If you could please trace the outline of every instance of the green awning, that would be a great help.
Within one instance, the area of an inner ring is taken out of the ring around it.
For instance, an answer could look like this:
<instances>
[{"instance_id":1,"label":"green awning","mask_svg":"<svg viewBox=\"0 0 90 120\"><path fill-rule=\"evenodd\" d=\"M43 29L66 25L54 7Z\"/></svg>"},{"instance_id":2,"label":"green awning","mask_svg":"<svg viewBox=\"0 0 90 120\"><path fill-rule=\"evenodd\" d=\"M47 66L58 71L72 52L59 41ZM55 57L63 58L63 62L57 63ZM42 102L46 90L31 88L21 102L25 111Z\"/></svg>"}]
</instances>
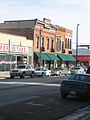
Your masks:
<instances>
[{"instance_id":1,"label":"green awning","mask_svg":"<svg viewBox=\"0 0 90 120\"><path fill-rule=\"evenodd\" d=\"M66 56L70 62L75 62L77 60L71 55L66 55Z\"/></svg>"},{"instance_id":2,"label":"green awning","mask_svg":"<svg viewBox=\"0 0 90 120\"><path fill-rule=\"evenodd\" d=\"M50 59L50 60L54 61L52 60L56 60L59 61L59 57L58 59L57 54L54 54L46 53L47 55Z\"/></svg>"},{"instance_id":3,"label":"green awning","mask_svg":"<svg viewBox=\"0 0 90 120\"><path fill-rule=\"evenodd\" d=\"M44 60L50 60L50 59L47 55L46 53L41 53L41 59ZM34 60L39 59L40 55L40 53L39 52L35 52L35 56L33 57L36 59Z\"/></svg>"},{"instance_id":4,"label":"green awning","mask_svg":"<svg viewBox=\"0 0 90 120\"><path fill-rule=\"evenodd\" d=\"M57 54L57 55L59 58L60 59L63 61L69 61L67 57L63 54Z\"/></svg>"}]
</instances>

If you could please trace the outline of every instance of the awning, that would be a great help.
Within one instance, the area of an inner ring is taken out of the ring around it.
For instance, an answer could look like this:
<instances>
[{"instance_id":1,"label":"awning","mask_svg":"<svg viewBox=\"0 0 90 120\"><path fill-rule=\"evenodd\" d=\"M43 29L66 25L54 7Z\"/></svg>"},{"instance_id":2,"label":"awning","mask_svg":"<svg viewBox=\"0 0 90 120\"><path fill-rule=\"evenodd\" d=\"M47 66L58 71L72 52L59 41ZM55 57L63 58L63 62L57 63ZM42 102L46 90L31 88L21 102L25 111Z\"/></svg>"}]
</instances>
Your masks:
<instances>
[{"instance_id":1,"label":"awning","mask_svg":"<svg viewBox=\"0 0 90 120\"><path fill-rule=\"evenodd\" d=\"M50 59L47 55L46 53L41 53L41 59L44 60L50 60ZM39 58L40 57L40 53L39 52L35 52L35 57L34 55L35 60Z\"/></svg>"},{"instance_id":2,"label":"awning","mask_svg":"<svg viewBox=\"0 0 90 120\"><path fill-rule=\"evenodd\" d=\"M50 59L50 60L54 61L52 60L56 60L59 61L59 57L58 59L57 54L54 54L46 53L47 55Z\"/></svg>"},{"instance_id":3,"label":"awning","mask_svg":"<svg viewBox=\"0 0 90 120\"><path fill-rule=\"evenodd\" d=\"M66 55L66 56L68 59L68 61L73 62L77 61L76 60L72 55Z\"/></svg>"},{"instance_id":4,"label":"awning","mask_svg":"<svg viewBox=\"0 0 90 120\"><path fill-rule=\"evenodd\" d=\"M57 55L59 58L60 59L63 61L69 61L67 57L63 54L57 54Z\"/></svg>"},{"instance_id":5,"label":"awning","mask_svg":"<svg viewBox=\"0 0 90 120\"><path fill-rule=\"evenodd\" d=\"M83 62L90 62L90 56L78 56L78 61ZM75 56L74 56L75 58L77 57Z\"/></svg>"}]
</instances>

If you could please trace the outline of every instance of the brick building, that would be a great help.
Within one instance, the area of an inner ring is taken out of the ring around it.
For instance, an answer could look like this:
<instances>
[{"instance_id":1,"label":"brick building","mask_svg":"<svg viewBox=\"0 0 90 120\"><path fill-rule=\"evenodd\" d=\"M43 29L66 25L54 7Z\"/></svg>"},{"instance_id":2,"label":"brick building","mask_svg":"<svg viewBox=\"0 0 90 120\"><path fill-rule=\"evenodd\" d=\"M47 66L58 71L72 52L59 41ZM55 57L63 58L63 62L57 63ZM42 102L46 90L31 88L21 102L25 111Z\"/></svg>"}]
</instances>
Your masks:
<instances>
[{"instance_id":1,"label":"brick building","mask_svg":"<svg viewBox=\"0 0 90 120\"><path fill-rule=\"evenodd\" d=\"M24 36L29 40L29 39L33 40L33 54L34 52L33 61L35 67L36 67L41 64L44 66L47 66L48 68L60 66L68 66L69 64L70 63L75 61L75 60L71 54L72 54L72 31L63 27L51 24L51 20L44 18L43 21L37 19L31 20L7 21L3 22L5 23L0 23L0 32L7 33L15 35L19 35Z\"/></svg>"}]
</instances>

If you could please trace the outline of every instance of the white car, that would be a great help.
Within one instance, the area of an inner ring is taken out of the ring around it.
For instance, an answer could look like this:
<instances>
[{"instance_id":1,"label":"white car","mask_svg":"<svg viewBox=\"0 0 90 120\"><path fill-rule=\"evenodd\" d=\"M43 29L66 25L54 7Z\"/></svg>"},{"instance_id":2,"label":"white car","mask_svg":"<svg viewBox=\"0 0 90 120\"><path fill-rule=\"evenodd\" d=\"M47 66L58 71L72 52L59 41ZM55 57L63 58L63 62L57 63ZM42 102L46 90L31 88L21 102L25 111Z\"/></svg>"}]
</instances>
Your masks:
<instances>
[{"instance_id":1,"label":"white car","mask_svg":"<svg viewBox=\"0 0 90 120\"><path fill-rule=\"evenodd\" d=\"M44 68L44 72L45 76L51 76L51 70L47 69L49 68Z\"/></svg>"},{"instance_id":2,"label":"white car","mask_svg":"<svg viewBox=\"0 0 90 120\"><path fill-rule=\"evenodd\" d=\"M84 68L80 66L76 66L78 67L73 67L71 71L71 74L84 74L85 72Z\"/></svg>"},{"instance_id":3,"label":"white car","mask_svg":"<svg viewBox=\"0 0 90 120\"><path fill-rule=\"evenodd\" d=\"M51 74L51 70L48 70L48 68L40 67L39 67L35 69L34 75L37 76L42 76L42 77L46 76L50 76Z\"/></svg>"}]
</instances>

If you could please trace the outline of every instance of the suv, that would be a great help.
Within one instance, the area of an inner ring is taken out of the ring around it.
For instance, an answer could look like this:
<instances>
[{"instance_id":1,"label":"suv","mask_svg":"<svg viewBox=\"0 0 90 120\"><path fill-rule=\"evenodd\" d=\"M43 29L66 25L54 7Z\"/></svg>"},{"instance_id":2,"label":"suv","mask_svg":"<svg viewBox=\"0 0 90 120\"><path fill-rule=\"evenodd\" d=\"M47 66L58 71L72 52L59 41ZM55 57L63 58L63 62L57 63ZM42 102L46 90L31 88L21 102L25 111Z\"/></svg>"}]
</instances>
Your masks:
<instances>
[{"instance_id":1,"label":"suv","mask_svg":"<svg viewBox=\"0 0 90 120\"><path fill-rule=\"evenodd\" d=\"M25 78L25 76L29 76L34 77L34 70L32 66L28 64L27 65L21 64L17 66L17 68L10 70L10 77L13 78L17 76L20 76L20 78Z\"/></svg>"}]
</instances>

